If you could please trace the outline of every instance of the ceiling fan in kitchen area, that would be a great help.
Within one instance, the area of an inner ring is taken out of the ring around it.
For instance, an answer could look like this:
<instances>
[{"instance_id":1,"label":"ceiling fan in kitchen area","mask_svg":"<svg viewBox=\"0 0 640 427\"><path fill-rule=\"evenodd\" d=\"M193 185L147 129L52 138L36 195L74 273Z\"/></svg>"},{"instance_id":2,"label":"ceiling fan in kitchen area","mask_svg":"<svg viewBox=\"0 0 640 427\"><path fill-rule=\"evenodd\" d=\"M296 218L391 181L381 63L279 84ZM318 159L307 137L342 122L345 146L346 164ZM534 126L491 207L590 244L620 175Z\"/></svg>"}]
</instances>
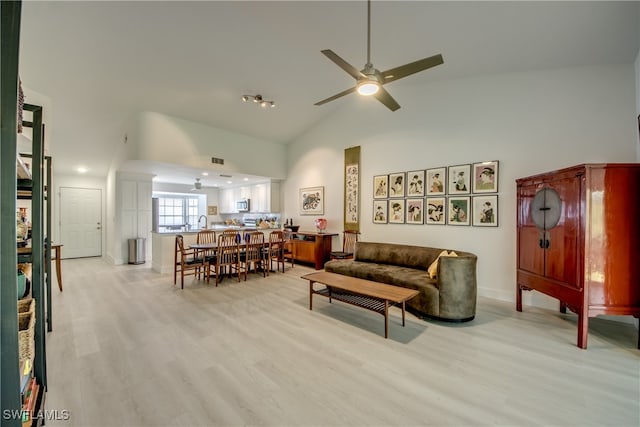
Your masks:
<instances>
[{"instance_id":1,"label":"ceiling fan in kitchen area","mask_svg":"<svg viewBox=\"0 0 640 427\"><path fill-rule=\"evenodd\" d=\"M436 55L426 58L381 72L371 63L370 56L370 47L371 7L371 0L367 0L367 7L368 11L367 18L367 62L362 70L358 70L335 53L329 49L320 51L337 65L350 75L356 79L356 86L313 104L319 106L356 91L361 95L366 96L373 96L393 112L401 107L396 101L386 90L383 85L444 63L443 58L441 54Z\"/></svg>"},{"instance_id":2,"label":"ceiling fan in kitchen area","mask_svg":"<svg viewBox=\"0 0 640 427\"><path fill-rule=\"evenodd\" d=\"M200 178L195 178L194 187L189 191L196 191L201 189L202 187L202 183L200 182Z\"/></svg>"}]
</instances>

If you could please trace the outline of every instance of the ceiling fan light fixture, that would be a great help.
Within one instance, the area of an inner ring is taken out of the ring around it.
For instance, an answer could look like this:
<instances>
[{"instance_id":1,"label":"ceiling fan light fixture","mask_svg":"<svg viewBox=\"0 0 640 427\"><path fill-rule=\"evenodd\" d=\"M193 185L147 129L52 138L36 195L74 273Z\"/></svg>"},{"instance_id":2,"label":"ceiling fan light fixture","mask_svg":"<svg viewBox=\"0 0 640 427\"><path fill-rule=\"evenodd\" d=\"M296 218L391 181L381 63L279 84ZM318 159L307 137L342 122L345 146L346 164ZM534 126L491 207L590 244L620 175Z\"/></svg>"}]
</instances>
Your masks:
<instances>
[{"instance_id":1,"label":"ceiling fan light fixture","mask_svg":"<svg viewBox=\"0 0 640 427\"><path fill-rule=\"evenodd\" d=\"M242 98L243 102L247 102L251 100L254 103L264 108L269 107L275 107L275 101L267 100L264 99L262 95L258 94L256 95L243 95Z\"/></svg>"},{"instance_id":2,"label":"ceiling fan light fixture","mask_svg":"<svg viewBox=\"0 0 640 427\"><path fill-rule=\"evenodd\" d=\"M373 80L362 80L357 86L357 92L361 95L366 96L370 96L375 94L379 91L380 85L377 81Z\"/></svg>"}]
</instances>

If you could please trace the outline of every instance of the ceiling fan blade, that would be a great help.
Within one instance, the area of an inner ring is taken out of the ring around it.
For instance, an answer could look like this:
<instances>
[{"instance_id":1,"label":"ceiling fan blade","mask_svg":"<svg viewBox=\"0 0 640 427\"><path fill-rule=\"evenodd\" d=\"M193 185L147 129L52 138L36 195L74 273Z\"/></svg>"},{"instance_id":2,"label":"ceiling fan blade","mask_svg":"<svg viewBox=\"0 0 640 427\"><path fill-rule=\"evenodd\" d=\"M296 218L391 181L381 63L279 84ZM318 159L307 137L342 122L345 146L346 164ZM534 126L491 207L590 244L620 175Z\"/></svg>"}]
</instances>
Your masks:
<instances>
[{"instance_id":1,"label":"ceiling fan blade","mask_svg":"<svg viewBox=\"0 0 640 427\"><path fill-rule=\"evenodd\" d=\"M373 96L377 99L393 112L397 110L401 107L390 94L386 90L384 87L380 86L379 90Z\"/></svg>"},{"instance_id":2,"label":"ceiling fan blade","mask_svg":"<svg viewBox=\"0 0 640 427\"><path fill-rule=\"evenodd\" d=\"M443 58L441 54L439 54L407 64L387 70L381 73L384 79L384 84L391 82L410 75L444 63Z\"/></svg>"},{"instance_id":3,"label":"ceiling fan blade","mask_svg":"<svg viewBox=\"0 0 640 427\"><path fill-rule=\"evenodd\" d=\"M341 68L357 80L366 76L331 50L327 49L320 51Z\"/></svg>"},{"instance_id":4,"label":"ceiling fan blade","mask_svg":"<svg viewBox=\"0 0 640 427\"><path fill-rule=\"evenodd\" d=\"M322 105L329 102L353 92L356 90L356 86L352 88L348 89L328 98L325 99L314 104L315 105L317 106Z\"/></svg>"}]
</instances>

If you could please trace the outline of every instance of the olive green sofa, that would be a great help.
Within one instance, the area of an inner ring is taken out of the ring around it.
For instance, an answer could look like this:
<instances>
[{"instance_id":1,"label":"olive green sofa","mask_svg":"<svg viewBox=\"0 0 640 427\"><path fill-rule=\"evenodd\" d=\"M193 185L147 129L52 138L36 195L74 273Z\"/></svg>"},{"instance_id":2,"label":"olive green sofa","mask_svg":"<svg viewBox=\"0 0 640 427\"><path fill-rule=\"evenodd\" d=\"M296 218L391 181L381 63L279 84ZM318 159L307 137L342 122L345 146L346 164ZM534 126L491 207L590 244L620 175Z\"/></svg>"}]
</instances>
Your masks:
<instances>
[{"instance_id":1,"label":"olive green sofa","mask_svg":"<svg viewBox=\"0 0 640 427\"><path fill-rule=\"evenodd\" d=\"M328 261L325 265L325 271L418 290L420 294L407 302L407 310L419 316L454 322L463 322L472 320L475 316L477 291L476 272L477 256L471 253L456 251L457 256L440 257L435 278L431 278L427 270L444 249L388 243L357 242L353 259Z\"/></svg>"}]
</instances>

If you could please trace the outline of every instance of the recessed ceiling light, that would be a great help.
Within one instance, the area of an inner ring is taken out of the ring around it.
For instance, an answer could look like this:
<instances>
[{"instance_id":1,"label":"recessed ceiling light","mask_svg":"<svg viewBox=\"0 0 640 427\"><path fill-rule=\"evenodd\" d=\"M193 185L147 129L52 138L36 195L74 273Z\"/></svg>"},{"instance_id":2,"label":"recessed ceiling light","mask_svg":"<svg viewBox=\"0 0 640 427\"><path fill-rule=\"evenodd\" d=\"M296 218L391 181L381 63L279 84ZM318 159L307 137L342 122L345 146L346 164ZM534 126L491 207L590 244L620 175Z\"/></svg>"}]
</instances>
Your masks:
<instances>
[{"instance_id":1,"label":"recessed ceiling light","mask_svg":"<svg viewBox=\"0 0 640 427\"><path fill-rule=\"evenodd\" d=\"M204 176L208 176L209 175L208 172L202 172L203 177Z\"/></svg>"},{"instance_id":2,"label":"recessed ceiling light","mask_svg":"<svg viewBox=\"0 0 640 427\"><path fill-rule=\"evenodd\" d=\"M247 181L249 181L249 179L250 178L246 177L242 180Z\"/></svg>"},{"instance_id":3,"label":"recessed ceiling light","mask_svg":"<svg viewBox=\"0 0 640 427\"><path fill-rule=\"evenodd\" d=\"M232 184L233 182L229 180L228 182L227 180L227 184Z\"/></svg>"},{"instance_id":4,"label":"recessed ceiling light","mask_svg":"<svg viewBox=\"0 0 640 427\"><path fill-rule=\"evenodd\" d=\"M75 170L77 170L77 172L82 174L88 172L88 168L84 167L79 167Z\"/></svg>"}]
</instances>

